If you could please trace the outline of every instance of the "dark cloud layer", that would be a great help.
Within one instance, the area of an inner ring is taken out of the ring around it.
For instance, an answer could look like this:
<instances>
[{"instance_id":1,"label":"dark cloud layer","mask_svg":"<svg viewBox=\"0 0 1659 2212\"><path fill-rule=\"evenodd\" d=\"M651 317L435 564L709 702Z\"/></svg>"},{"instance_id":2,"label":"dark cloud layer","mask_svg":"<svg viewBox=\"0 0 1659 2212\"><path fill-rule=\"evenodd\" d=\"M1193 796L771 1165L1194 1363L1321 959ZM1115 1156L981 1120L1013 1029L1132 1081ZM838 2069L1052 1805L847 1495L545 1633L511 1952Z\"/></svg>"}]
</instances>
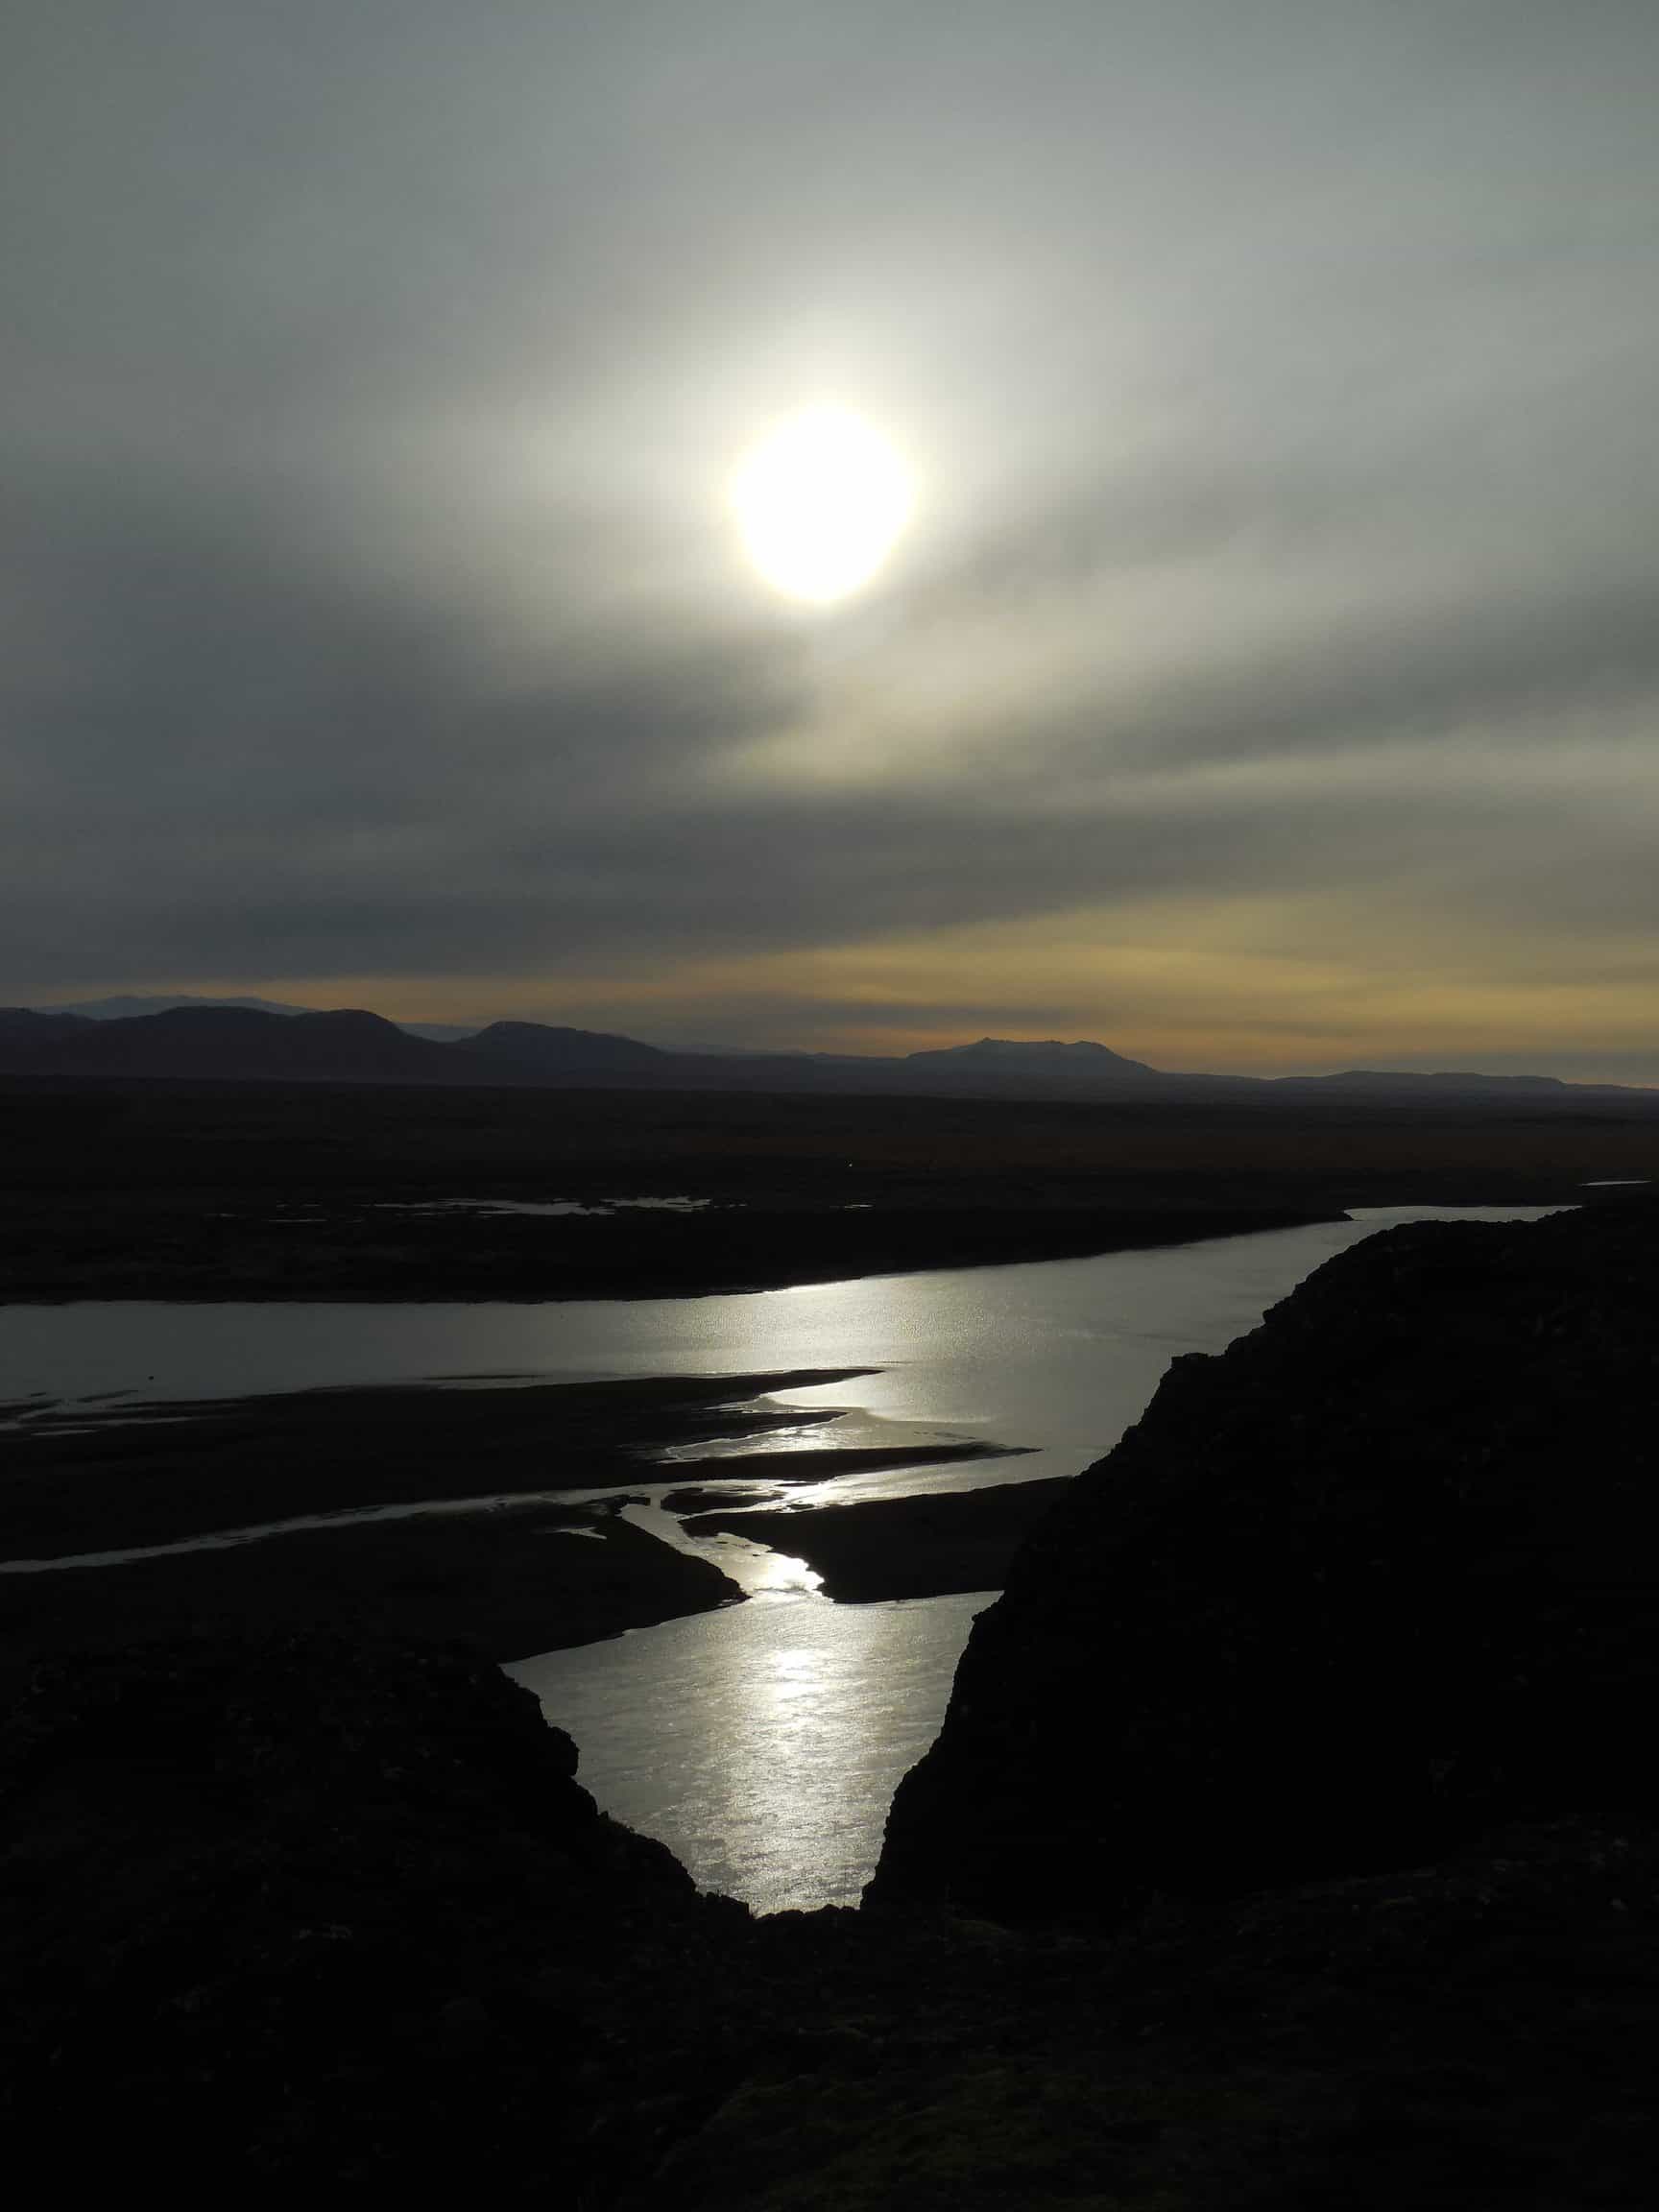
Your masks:
<instances>
[{"instance_id":1,"label":"dark cloud layer","mask_svg":"<svg viewBox=\"0 0 1659 2212\"><path fill-rule=\"evenodd\" d=\"M655 978L640 1027L678 968L826 950L1089 914L1105 969L1150 914L1190 912L1194 959L1238 901L1330 916L1356 975L1407 973L1433 933L1496 1004L1546 973L1610 992L1600 1038L1538 1027L1542 1057L1634 1054L1640 941L1659 921L1650 854L1659 666L1659 516L1645 384L1659 323L1650 232L1659 20L1648 8L1303 0L756 9L729 0L598 11L485 0L477 7L25 0L7 102L9 328L0 443L8 481L0 832L0 998L263 978L427 978L448 1012L510 980L550 1012L599 978ZM866 610L813 624L773 607L734 565L719 502L733 452L771 414L828 393L868 408L911 453L922 493L916 539ZM798 1017L775 968L699 1001L708 1032L1066 1027L1082 970L975 983L944 953L889 1000L803 969Z\"/></svg>"}]
</instances>

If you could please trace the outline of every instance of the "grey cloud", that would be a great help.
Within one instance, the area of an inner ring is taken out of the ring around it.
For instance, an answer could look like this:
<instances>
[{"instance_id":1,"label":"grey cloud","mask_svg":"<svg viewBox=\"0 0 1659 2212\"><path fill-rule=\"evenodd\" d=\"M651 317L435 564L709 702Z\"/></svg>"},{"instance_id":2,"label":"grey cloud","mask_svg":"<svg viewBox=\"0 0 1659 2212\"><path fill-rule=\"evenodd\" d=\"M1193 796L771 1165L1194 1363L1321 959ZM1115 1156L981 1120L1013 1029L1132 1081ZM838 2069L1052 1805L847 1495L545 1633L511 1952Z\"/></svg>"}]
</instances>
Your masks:
<instances>
[{"instance_id":1,"label":"grey cloud","mask_svg":"<svg viewBox=\"0 0 1659 2212\"><path fill-rule=\"evenodd\" d=\"M764 10L715 0L582 12L514 0L246 7L238 0L25 0L6 128L13 292L0 451L16 492L1 559L10 603L0 891L5 996L212 974L592 974L638 959L803 946L1170 894L1298 889L1389 902L1589 939L1659 921L1642 823L1508 784L1505 752L1659 694L1645 370L1659 326L1647 226L1658 176L1643 78L1659 54L1652 11L1472 0L1460 8L1182 0ZM934 471L938 526L894 591L891 623L967 642L1079 602L1056 691L1008 715L1006 773L969 754L925 793L714 786L732 750L789 729L811 699L806 640L709 585L672 606L650 594L747 413L818 378L894 412ZM1323 754L1481 728L1490 781L1438 797L1403 776L1361 799L1317 779ZM1095 590L1166 576L1171 652L1156 679L1119 673ZM560 459L468 483L461 421L543 420ZM504 652L485 617L495 586L549 614L540 649ZM1160 800L1102 783L1087 809L1054 799L1081 766L1171 772ZM1263 799L1208 773L1270 754L1305 756L1309 773ZM1277 619L1221 641L1229 587L1267 583ZM1316 614L1331 576L1349 585L1342 624Z\"/></svg>"},{"instance_id":2,"label":"grey cloud","mask_svg":"<svg viewBox=\"0 0 1659 2212\"><path fill-rule=\"evenodd\" d=\"M1310 749L1339 749L1398 736L1453 735L1485 724L1493 740L1495 781L1501 781L1503 742L1518 742L1527 717L1553 709L1614 707L1659 699L1659 576L1612 578L1603 595L1568 577L1557 596L1532 595L1401 614L1381 612L1364 630L1354 620L1334 634L1307 638L1233 667L1211 668L1162 683L1147 696L1109 707L1099 716L1098 734L1115 757L1163 762L1210 760Z\"/></svg>"},{"instance_id":3,"label":"grey cloud","mask_svg":"<svg viewBox=\"0 0 1659 2212\"><path fill-rule=\"evenodd\" d=\"M926 793L711 790L705 773L729 746L785 722L800 702L801 670L787 639L764 631L582 655L533 684L498 685L466 639L336 574L294 572L292 550L232 527L192 532L132 517L118 542L41 526L32 544L40 635L10 757L12 799L1 835L9 992L230 970L267 974L588 974L627 959L799 946L1173 894L1408 884L1474 911L1504 904L1570 930L1648 919L1659 908L1645 839L1616 821L1578 828L1571 849L1551 805L1502 784L1447 803L1403 788L1356 805L1313 779L1288 795L1177 782L1160 801L1063 810L992 788L966 776ZM1555 665L1548 632L1518 622L1499 640L1447 638L1451 690L1421 638L1412 654L1359 653L1262 681L1274 744L1295 728L1346 740L1426 703L1470 702L1511 662ZM1248 701L1240 685L1212 703L1209 749L1238 735ZM1631 645L1629 627L1601 610L1609 640Z\"/></svg>"}]
</instances>

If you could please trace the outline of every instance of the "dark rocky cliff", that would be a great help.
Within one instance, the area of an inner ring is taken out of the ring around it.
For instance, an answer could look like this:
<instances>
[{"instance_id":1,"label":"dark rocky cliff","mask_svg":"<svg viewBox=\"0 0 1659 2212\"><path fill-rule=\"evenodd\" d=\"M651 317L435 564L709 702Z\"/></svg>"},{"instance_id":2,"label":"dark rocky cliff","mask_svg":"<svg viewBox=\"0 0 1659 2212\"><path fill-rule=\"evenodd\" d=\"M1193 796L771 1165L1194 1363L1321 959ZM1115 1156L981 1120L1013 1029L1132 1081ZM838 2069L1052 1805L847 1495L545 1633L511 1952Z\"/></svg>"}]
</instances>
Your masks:
<instances>
[{"instance_id":1,"label":"dark rocky cliff","mask_svg":"<svg viewBox=\"0 0 1659 2212\"><path fill-rule=\"evenodd\" d=\"M465 1649L310 1638L159 1646L45 1666L0 1724L0 2128L20 2169L52 2174L60 2191L147 2174L180 2201L319 2181L494 2194L535 2173L552 2204L584 2199L596 2164L615 2182L652 2140L651 2072L683 2056L685 2009L747 1912L702 1896L668 1850L605 1817L576 1782L577 1747L543 1722L536 1699Z\"/></svg>"},{"instance_id":2,"label":"dark rocky cliff","mask_svg":"<svg viewBox=\"0 0 1659 2212\"><path fill-rule=\"evenodd\" d=\"M1419 1224L1379 1236L1328 1263L1226 1353L1176 1359L1144 1418L1028 1539L1000 1599L976 1623L939 1743L900 1788L871 1901L882 1905L926 1901L1008 1921L1120 1913L1151 1895L1227 1895L1272 1884L1414 1863L1505 1819L1650 1812L1658 1786L1642 1745L1659 1692L1659 1209L1643 1201L1520 1225Z\"/></svg>"}]
</instances>

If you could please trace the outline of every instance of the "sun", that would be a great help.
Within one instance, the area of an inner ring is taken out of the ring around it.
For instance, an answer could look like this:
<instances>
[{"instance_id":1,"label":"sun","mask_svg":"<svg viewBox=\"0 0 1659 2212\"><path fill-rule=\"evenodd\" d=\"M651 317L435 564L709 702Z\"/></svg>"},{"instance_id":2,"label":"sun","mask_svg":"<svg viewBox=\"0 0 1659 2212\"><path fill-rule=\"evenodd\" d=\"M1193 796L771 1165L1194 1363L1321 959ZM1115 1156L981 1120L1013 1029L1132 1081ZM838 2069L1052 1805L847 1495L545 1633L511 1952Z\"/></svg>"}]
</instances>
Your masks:
<instances>
[{"instance_id":1,"label":"sun","mask_svg":"<svg viewBox=\"0 0 1659 2212\"><path fill-rule=\"evenodd\" d=\"M824 407L803 411L780 422L741 460L731 484L731 500L748 556L766 582L789 598L828 605L849 596L869 582L887 558L909 518L913 502L910 476L895 450L868 421L853 411Z\"/></svg>"}]
</instances>

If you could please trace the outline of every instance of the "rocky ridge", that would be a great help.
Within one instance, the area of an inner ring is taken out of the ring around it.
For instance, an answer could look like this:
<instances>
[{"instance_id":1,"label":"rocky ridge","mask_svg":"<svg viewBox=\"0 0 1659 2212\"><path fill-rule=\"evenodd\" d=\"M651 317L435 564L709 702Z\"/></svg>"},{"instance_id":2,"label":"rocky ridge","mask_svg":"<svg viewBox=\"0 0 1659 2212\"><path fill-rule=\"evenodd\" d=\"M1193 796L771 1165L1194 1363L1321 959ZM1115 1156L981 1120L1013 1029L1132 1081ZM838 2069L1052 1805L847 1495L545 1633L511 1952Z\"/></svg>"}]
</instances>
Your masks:
<instances>
[{"instance_id":1,"label":"rocky ridge","mask_svg":"<svg viewBox=\"0 0 1659 2212\"><path fill-rule=\"evenodd\" d=\"M1221 1355L1177 1358L1141 1423L1076 1483L1018 1553L1002 1598L976 1621L937 1745L900 1787L872 1896L878 1903L931 1901L1006 1920L1120 1914L1154 1894L1214 1895L1421 1862L1506 1820L1599 1813L1648 1817L1656 1802L1649 1763L1635 1755L1659 1692L1659 1208L1642 1201L1520 1225L1414 1224L1371 1238L1330 1262Z\"/></svg>"}]
</instances>

